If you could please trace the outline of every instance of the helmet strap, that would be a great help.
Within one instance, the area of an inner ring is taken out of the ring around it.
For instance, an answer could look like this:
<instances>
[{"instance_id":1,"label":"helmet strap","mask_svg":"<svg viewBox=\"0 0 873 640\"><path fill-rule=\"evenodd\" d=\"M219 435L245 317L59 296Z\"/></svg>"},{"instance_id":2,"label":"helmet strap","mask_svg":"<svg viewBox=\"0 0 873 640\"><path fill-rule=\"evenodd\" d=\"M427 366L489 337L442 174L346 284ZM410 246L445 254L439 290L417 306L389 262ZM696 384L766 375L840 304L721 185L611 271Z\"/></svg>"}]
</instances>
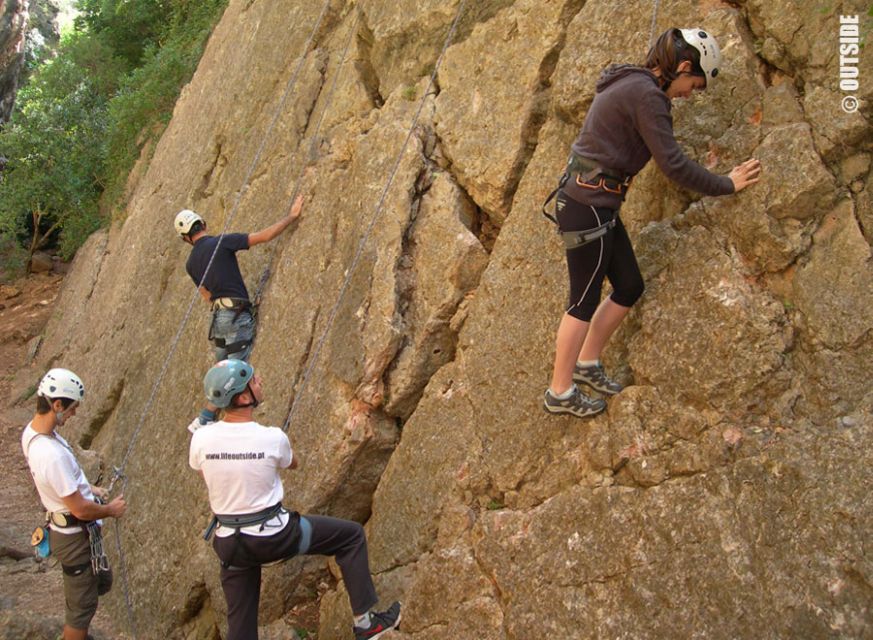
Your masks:
<instances>
[{"instance_id":1,"label":"helmet strap","mask_svg":"<svg viewBox=\"0 0 873 640\"><path fill-rule=\"evenodd\" d=\"M253 391L250 386L250 383L247 383L246 389L252 397L252 401L248 403L244 404L240 404L236 405L236 408L257 408L261 401L257 400Z\"/></svg>"}]
</instances>

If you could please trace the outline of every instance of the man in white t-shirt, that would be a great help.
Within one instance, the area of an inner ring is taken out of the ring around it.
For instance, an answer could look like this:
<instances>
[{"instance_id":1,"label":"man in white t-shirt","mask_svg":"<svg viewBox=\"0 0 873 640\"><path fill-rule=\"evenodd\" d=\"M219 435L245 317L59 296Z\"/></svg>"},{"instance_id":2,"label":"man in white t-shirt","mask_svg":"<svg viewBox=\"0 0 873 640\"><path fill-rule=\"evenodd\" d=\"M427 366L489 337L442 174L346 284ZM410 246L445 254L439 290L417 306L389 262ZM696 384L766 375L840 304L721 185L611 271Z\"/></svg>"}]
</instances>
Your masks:
<instances>
[{"instance_id":1,"label":"man in white t-shirt","mask_svg":"<svg viewBox=\"0 0 873 640\"><path fill-rule=\"evenodd\" d=\"M37 412L22 433L22 447L42 503L47 511L49 519L51 553L58 558L63 570L66 607L63 640L85 640L90 622L97 609L98 597L109 591L112 581L111 574L105 561L96 572L92 563L92 543L98 545L99 526L93 526L94 532L89 535L88 526L106 517L122 517L127 506L121 495L107 504L96 503L95 498L105 499L106 491L89 483L70 446L57 432L56 428L64 425L76 412L77 406L84 396L84 386L78 377L68 369L51 369L42 379L37 390Z\"/></svg>"},{"instance_id":2,"label":"man in white t-shirt","mask_svg":"<svg viewBox=\"0 0 873 640\"><path fill-rule=\"evenodd\" d=\"M279 470L297 466L288 437L279 428L263 426L252 420L254 410L262 400L264 393L260 378L249 364L240 360L223 360L210 369L203 382L208 401L225 411L222 419L196 430L191 440L189 462L192 469L199 470L207 485L210 506L218 522L213 547L221 562L220 576L228 607L228 640L256 640L262 564L301 555L333 555L341 570L354 617L355 640L374 640L400 624L400 604L396 602L384 612L371 612L378 600L370 573L366 539L363 528L356 522L321 516L299 514L282 508L283 488Z\"/></svg>"}]
</instances>

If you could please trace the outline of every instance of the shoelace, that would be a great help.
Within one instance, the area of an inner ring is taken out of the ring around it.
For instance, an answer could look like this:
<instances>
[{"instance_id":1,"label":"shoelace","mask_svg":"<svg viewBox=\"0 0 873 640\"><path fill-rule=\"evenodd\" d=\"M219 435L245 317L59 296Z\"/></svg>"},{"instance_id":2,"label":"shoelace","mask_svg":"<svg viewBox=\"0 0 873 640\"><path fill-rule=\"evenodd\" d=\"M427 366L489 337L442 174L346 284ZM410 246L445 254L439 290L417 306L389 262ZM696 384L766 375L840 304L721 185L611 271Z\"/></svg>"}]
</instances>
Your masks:
<instances>
[{"instance_id":1,"label":"shoelace","mask_svg":"<svg viewBox=\"0 0 873 640\"><path fill-rule=\"evenodd\" d=\"M586 372L594 382L606 386L617 384L606 375L602 365L595 365L587 369Z\"/></svg>"},{"instance_id":2,"label":"shoelace","mask_svg":"<svg viewBox=\"0 0 873 640\"><path fill-rule=\"evenodd\" d=\"M568 399L571 405L573 405L585 408L594 408L595 406L594 400L582 394L581 390L577 386L575 391Z\"/></svg>"}]
</instances>

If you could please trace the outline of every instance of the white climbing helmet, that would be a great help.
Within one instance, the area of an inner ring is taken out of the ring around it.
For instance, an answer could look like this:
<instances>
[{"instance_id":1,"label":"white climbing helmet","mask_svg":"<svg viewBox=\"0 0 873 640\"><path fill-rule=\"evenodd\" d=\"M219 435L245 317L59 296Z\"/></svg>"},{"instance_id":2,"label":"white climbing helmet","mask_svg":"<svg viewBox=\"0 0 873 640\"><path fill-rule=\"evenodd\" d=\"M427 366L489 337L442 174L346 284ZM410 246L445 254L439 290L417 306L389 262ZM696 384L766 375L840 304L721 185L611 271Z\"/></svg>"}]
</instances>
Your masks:
<instances>
[{"instance_id":1,"label":"white climbing helmet","mask_svg":"<svg viewBox=\"0 0 873 640\"><path fill-rule=\"evenodd\" d=\"M53 400L60 398L66 398L75 401L81 401L84 397L84 386L78 376L69 370L61 368L55 368L50 370L44 375L39 384L37 392L38 396Z\"/></svg>"},{"instance_id":2,"label":"white climbing helmet","mask_svg":"<svg viewBox=\"0 0 873 640\"><path fill-rule=\"evenodd\" d=\"M174 221L174 227L179 235L182 236L187 235L190 231L193 225L197 222L203 222L203 219L195 212L188 209L184 209L177 214Z\"/></svg>"},{"instance_id":3,"label":"white climbing helmet","mask_svg":"<svg viewBox=\"0 0 873 640\"><path fill-rule=\"evenodd\" d=\"M690 29L680 29L683 38L687 44L697 49L700 55L700 66L704 73L707 83L707 88L709 88L713 79L718 75L721 62L721 58L720 49L714 37L704 30L697 28Z\"/></svg>"}]
</instances>

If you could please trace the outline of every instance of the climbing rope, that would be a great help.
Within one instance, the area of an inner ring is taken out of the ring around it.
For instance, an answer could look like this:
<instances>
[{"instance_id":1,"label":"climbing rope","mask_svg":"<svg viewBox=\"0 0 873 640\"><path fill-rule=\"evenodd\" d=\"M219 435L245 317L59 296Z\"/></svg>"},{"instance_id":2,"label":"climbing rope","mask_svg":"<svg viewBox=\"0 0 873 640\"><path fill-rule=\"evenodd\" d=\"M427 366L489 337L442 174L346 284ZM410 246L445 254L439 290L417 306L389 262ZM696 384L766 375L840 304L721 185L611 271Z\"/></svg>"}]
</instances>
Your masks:
<instances>
[{"instance_id":1,"label":"climbing rope","mask_svg":"<svg viewBox=\"0 0 873 640\"><path fill-rule=\"evenodd\" d=\"M300 72L313 40L330 4L330 0L326 0L318 19L307 41L297 67L289 80L275 113L245 176L242 187L238 193L198 287L198 292L193 295L139 419L119 467L115 467L109 487L111 492L117 481L121 480L123 493L127 485L125 469L158 390L169 369L169 364L178 347L182 334L199 296L199 289L203 284L226 232L239 207L242 196L247 192L251 178ZM456 30L466 2L462 0L430 77L428 85L420 102L391 172L375 208L374 213L351 262L336 302L330 312L325 327L304 373L299 391L296 395L282 429L287 430L323 346L365 247L382 212L387 194L395 178L404 154L435 81L436 75ZM129 625L135 638L137 634L130 594L125 558L120 536L120 527L117 522L114 528L116 548L118 554ZM346 57L359 15L357 12L343 51L342 61L329 91L325 106L310 143L310 154L318 140L317 134L330 105L339 74ZM292 207L300 188L300 182L307 163L303 162L295 180L295 186L290 201ZM275 246L267 267L261 278L255 298L258 298L270 275L269 265L276 250Z\"/></svg>"},{"instance_id":2,"label":"climbing rope","mask_svg":"<svg viewBox=\"0 0 873 640\"><path fill-rule=\"evenodd\" d=\"M404 153L409 142L432 87L446 51L453 37L467 0L461 0L457 12L430 77L428 85L419 104L391 172L375 208L373 215L367 228L359 243L352 261L346 272L346 276L342 284L336 302L331 310L322 333L318 341L302 378L299 391L295 396L288 414L282 427L282 431L287 431L299 402L307 385L309 378L338 311L339 307L350 284L354 271L358 264L363 253L364 248L381 214L387 194L392 184L400 165Z\"/></svg>"},{"instance_id":3,"label":"climbing rope","mask_svg":"<svg viewBox=\"0 0 873 640\"><path fill-rule=\"evenodd\" d=\"M199 289L203 284L229 226L237 212L243 195L247 192L253 173L259 162L268 142L301 71L315 36L330 6L331 0L326 0L302 51L299 62L289 79L269 125L255 154L246 172L242 187L238 192L203 275L183 317L158 376L153 385L149 396L144 406L120 465L115 467L108 489L111 493L117 481L121 481L123 494L128 484L124 471L145 422L145 418L154 402L159 388L169 368L169 364L178 347L182 334L196 302L200 298ZM128 620L132 633L137 636L129 590L128 578L119 533L120 526L116 522L115 527L116 548L119 554L119 558L124 596L127 607Z\"/></svg>"},{"instance_id":4,"label":"climbing rope","mask_svg":"<svg viewBox=\"0 0 873 640\"><path fill-rule=\"evenodd\" d=\"M311 158L319 141L319 134L322 124L332 102L334 92L338 84L338 80L345 65L348 51L360 17L360 10L358 10L348 33L337 70L327 94L324 107L312 134L305 158ZM262 294L272 273L271 266L274 260L280 243L276 242L272 246L266 266L259 280L253 300L255 309L259 305ZM304 159L294 179L295 187L290 198L290 203L286 213L290 210L299 192L303 175L309 163Z\"/></svg>"},{"instance_id":5,"label":"climbing rope","mask_svg":"<svg viewBox=\"0 0 873 640\"><path fill-rule=\"evenodd\" d=\"M649 46L650 50L653 45L654 45L655 37L656 22L659 5L660 0L653 0L653 10L650 31Z\"/></svg>"}]
</instances>

